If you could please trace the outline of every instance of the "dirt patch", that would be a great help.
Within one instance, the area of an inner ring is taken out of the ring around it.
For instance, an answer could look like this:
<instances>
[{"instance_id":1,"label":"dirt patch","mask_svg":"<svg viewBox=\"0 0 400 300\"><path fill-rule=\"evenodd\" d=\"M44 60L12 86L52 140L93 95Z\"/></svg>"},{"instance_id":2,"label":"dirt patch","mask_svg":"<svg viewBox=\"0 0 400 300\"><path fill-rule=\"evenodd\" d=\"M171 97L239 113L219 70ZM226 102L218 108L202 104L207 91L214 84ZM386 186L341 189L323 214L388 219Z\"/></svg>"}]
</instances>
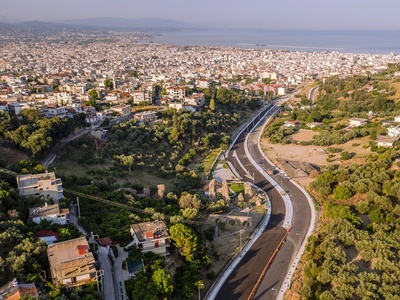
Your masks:
<instances>
[{"instance_id":1,"label":"dirt patch","mask_svg":"<svg viewBox=\"0 0 400 300\"><path fill-rule=\"evenodd\" d=\"M22 160L30 160L31 158L29 155L21 151L16 149L3 146L0 146L0 158L6 162L8 164L12 165ZM0 142L2 142L2 139L0 139Z\"/></svg>"},{"instance_id":2,"label":"dirt patch","mask_svg":"<svg viewBox=\"0 0 400 300\"><path fill-rule=\"evenodd\" d=\"M358 253L358 252L354 246L350 246L352 247L348 247L344 248L345 254L346 252L346 257L347 261L357 266L358 268L358 272L371 272L371 270L362 258Z\"/></svg>"},{"instance_id":3,"label":"dirt patch","mask_svg":"<svg viewBox=\"0 0 400 300\"><path fill-rule=\"evenodd\" d=\"M350 153L354 153L354 157L350 160L344 161L340 161L340 153L332 153L328 163L328 154L326 146L305 145L293 144L270 144L268 138L262 138L261 143L262 149L267 157L291 178L293 178L303 186L307 187L314 179L310 175L313 170L319 170L320 168L329 164L340 164L347 165L352 163L363 164L370 153L370 149L362 147L370 141L366 138L355 139L341 145L335 145L334 147ZM301 130L290 137L295 141L311 141L313 136L319 133L309 130Z\"/></svg>"},{"instance_id":4,"label":"dirt patch","mask_svg":"<svg viewBox=\"0 0 400 300\"><path fill-rule=\"evenodd\" d=\"M394 96L394 100L399 100L400 98L400 82L393 82L390 86L395 88L396 92L396 94Z\"/></svg>"}]
</instances>

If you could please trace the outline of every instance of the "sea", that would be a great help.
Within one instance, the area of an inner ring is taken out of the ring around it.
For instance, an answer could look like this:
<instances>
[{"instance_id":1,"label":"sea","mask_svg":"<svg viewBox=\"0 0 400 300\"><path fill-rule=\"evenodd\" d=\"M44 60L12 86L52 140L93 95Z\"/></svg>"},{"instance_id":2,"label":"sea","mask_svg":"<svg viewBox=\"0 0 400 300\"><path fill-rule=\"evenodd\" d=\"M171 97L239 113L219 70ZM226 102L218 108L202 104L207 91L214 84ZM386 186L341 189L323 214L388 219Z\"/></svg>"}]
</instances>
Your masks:
<instances>
[{"instance_id":1,"label":"sea","mask_svg":"<svg viewBox=\"0 0 400 300\"><path fill-rule=\"evenodd\" d=\"M274 50L332 52L333 51L346 53L395 54L400 54L400 30L295 30L268 30L252 29L240 30L218 29L211 30L205 29L170 31L154 34L150 40L152 43L169 44L173 44L187 46L219 46L235 47L253 49L269 49Z\"/></svg>"}]
</instances>

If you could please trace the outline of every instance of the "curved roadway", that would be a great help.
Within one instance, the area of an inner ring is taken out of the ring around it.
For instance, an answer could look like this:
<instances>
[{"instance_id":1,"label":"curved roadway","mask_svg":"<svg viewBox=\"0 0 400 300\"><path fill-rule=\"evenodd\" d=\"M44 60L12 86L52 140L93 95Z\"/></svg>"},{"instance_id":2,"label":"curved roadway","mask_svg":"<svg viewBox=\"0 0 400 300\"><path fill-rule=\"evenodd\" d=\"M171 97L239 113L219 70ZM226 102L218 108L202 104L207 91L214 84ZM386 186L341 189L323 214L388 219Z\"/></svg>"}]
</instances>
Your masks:
<instances>
[{"instance_id":1,"label":"curved roadway","mask_svg":"<svg viewBox=\"0 0 400 300\"><path fill-rule=\"evenodd\" d=\"M290 280L292 273L291 269L301 246L309 230L311 223L312 214L308 199L298 186L276 169L271 177L263 170L274 168L260 150L258 140L265 122L256 123L262 118L269 119L279 108L274 106L265 110L259 117L251 121L232 146L227 158L242 178L253 183L265 191L271 200L272 212L268 226L246 254L236 268L230 275L214 299L241 299L271 299L282 298L284 292L290 285ZM279 192L278 184L282 186L291 200L293 212L290 224L284 224L286 212L285 206L282 196ZM251 157L247 157L245 149L246 140L249 153ZM254 129L246 139L247 132L249 132ZM265 270L265 276L261 276ZM255 167L254 162L259 165ZM279 246L279 251L275 253Z\"/></svg>"}]
</instances>

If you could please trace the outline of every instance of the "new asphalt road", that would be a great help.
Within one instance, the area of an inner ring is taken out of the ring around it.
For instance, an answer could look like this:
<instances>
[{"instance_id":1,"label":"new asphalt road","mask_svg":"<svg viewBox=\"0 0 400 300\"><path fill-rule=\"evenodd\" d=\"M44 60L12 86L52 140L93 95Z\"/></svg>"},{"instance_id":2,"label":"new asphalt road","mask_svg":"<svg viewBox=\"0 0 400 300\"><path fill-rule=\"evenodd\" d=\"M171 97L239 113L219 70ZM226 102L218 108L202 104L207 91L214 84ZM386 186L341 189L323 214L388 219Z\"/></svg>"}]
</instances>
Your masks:
<instances>
[{"instance_id":1,"label":"new asphalt road","mask_svg":"<svg viewBox=\"0 0 400 300\"><path fill-rule=\"evenodd\" d=\"M287 277L310 226L312 215L308 199L298 187L289 179L277 170L270 178L263 169L267 170L273 167L263 155L258 147L258 137L262 129L263 121L257 125L258 119L249 123L247 128L240 134L228 155L228 159L236 169L240 176L264 190L270 198L272 206L272 212L270 221L266 229L245 255L239 264L229 277L221 288L215 299L228 299L232 300L239 299L273 299L282 297L285 287L289 286L291 277ZM290 197L292 204L293 216L289 224L284 224L286 209L281 195L276 187L279 183ZM279 108L274 106L270 109L265 110L264 119L270 118ZM247 155L245 148L246 140L248 148ZM247 133L253 128L253 133ZM253 166L255 161L259 166ZM265 271L265 276L261 276Z\"/></svg>"}]
</instances>

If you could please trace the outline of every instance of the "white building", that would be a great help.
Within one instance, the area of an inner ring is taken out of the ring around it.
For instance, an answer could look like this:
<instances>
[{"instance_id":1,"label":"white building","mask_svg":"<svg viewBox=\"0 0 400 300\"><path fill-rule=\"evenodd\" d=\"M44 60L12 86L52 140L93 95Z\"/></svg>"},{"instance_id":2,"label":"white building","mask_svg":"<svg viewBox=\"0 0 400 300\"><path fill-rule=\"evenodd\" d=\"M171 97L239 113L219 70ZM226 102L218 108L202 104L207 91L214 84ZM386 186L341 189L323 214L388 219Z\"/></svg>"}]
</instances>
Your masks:
<instances>
[{"instance_id":1,"label":"white building","mask_svg":"<svg viewBox=\"0 0 400 300\"><path fill-rule=\"evenodd\" d=\"M185 88L183 87L177 86L174 86L166 88L167 94L173 97L173 99L184 99L185 97Z\"/></svg>"},{"instance_id":2,"label":"white building","mask_svg":"<svg viewBox=\"0 0 400 300\"><path fill-rule=\"evenodd\" d=\"M131 111L131 107L128 105L124 106L114 106L110 108L110 110L116 112L121 115L126 115L130 113Z\"/></svg>"},{"instance_id":3,"label":"white building","mask_svg":"<svg viewBox=\"0 0 400 300\"><path fill-rule=\"evenodd\" d=\"M56 103L62 105L72 104L72 103L76 101L75 95L71 93L62 92L60 93L54 93L51 97L50 95L49 99L52 103Z\"/></svg>"},{"instance_id":4,"label":"white building","mask_svg":"<svg viewBox=\"0 0 400 300\"><path fill-rule=\"evenodd\" d=\"M47 251L51 274L51 278L54 285L58 286L62 285L68 288L76 287L89 284L97 281L98 275L95 265L95 260L93 254L89 250L89 246L85 237L74 239L49 245Z\"/></svg>"},{"instance_id":5,"label":"white building","mask_svg":"<svg viewBox=\"0 0 400 300\"><path fill-rule=\"evenodd\" d=\"M67 209L60 210L58 203L52 205L48 205L46 201L45 206L30 208L29 215L30 219L31 218L34 223L39 224L42 220L46 220L52 222L52 224L58 224L65 225L68 221L69 210Z\"/></svg>"},{"instance_id":6,"label":"white building","mask_svg":"<svg viewBox=\"0 0 400 300\"><path fill-rule=\"evenodd\" d=\"M170 245L169 235L165 223L162 221L155 221L151 222L148 222L131 225L131 229L130 231L134 240L136 247L140 249L143 253L147 252L151 252L165 256L170 254L167 249Z\"/></svg>"},{"instance_id":7,"label":"white building","mask_svg":"<svg viewBox=\"0 0 400 300\"><path fill-rule=\"evenodd\" d=\"M209 88L211 86L212 82L211 80L203 78L196 80L196 85L197 87L202 89Z\"/></svg>"},{"instance_id":8,"label":"white building","mask_svg":"<svg viewBox=\"0 0 400 300\"><path fill-rule=\"evenodd\" d=\"M388 136L393 137L399 137L400 135L400 125L396 126L395 126L388 128Z\"/></svg>"},{"instance_id":9,"label":"white building","mask_svg":"<svg viewBox=\"0 0 400 300\"><path fill-rule=\"evenodd\" d=\"M392 148L397 140L398 140L398 137L396 136L379 136L376 141L378 146L388 148Z\"/></svg>"},{"instance_id":10,"label":"white building","mask_svg":"<svg viewBox=\"0 0 400 300\"><path fill-rule=\"evenodd\" d=\"M54 171L49 173L18 175L17 178L17 182L19 193L19 195L24 196L43 197L46 199L53 199L54 202L58 202L62 198L64 197L63 192L62 183L60 178L56 178Z\"/></svg>"},{"instance_id":11,"label":"white building","mask_svg":"<svg viewBox=\"0 0 400 300\"><path fill-rule=\"evenodd\" d=\"M148 102L150 105L152 102L152 91L147 89L137 89L139 90L134 90L132 94L133 94L133 102L134 104L138 104L142 102Z\"/></svg>"},{"instance_id":12,"label":"white building","mask_svg":"<svg viewBox=\"0 0 400 300\"><path fill-rule=\"evenodd\" d=\"M366 124L367 124L368 120L367 119L359 118L351 118L349 121L349 126L352 127L357 127L362 126Z\"/></svg>"},{"instance_id":13,"label":"white building","mask_svg":"<svg viewBox=\"0 0 400 300\"><path fill-rule=\"evenodd\" d=\"M139 121L141 124L147 121L152 123L157 120L157 112L155 111L142 111L144 112L135 113L133 117L134 117L134 119Z\"/></svg>"}]
</instances>

